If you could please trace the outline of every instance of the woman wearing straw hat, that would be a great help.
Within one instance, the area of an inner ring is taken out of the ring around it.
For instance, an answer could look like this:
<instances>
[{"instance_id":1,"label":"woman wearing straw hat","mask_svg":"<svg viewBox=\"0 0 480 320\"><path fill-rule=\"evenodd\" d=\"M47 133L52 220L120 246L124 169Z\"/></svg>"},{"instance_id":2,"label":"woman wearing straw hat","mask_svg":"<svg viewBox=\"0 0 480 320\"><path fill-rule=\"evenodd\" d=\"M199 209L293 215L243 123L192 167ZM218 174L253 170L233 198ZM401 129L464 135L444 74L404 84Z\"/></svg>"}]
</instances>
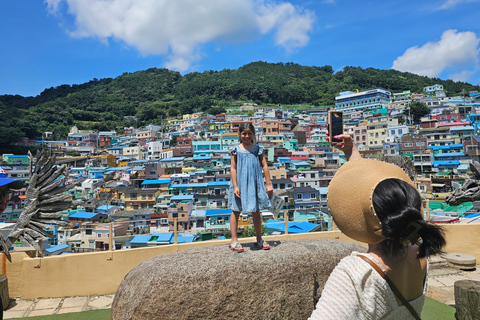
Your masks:
<instances>
[{"instance_id":1,"label":"woman wearing straw hat","mask_svg":"<svg viewBox=\"0 0 480 320\"><path fill-rule=\"evenodd\" d=\"M443 231L439 226L428 223L423 219L421 198L413 183L405 172L397 166L376 160L362 159L350 136L345 134L334 137L343 140L335 145L345 153L348 162L340 168L331 182L328 191L328 205L335 223L344 234L355 240L368 244L368 254L355 252L341 260L329 277L314 311L309 319L419 319L424 302L427 285L428 257L440 252L445 243Z\"/></svg>"}]
</instances>

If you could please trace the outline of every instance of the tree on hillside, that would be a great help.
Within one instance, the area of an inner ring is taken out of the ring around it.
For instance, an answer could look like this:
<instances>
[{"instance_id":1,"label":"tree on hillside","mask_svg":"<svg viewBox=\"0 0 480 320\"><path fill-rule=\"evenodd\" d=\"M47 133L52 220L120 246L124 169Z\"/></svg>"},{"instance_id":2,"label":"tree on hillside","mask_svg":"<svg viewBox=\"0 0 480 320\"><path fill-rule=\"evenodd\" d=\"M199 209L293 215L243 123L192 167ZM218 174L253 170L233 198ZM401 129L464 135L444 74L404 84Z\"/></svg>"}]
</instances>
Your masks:
<instances>
[{"instance_id":1,"label":"tree on hillside","mask_svg":"<svg viewBox=\"0 0 480 320\"><path fill-rule=\"evenodd\" d=\"M423 117L431 112L431 109L426 104L421 102L415 101L416 102L412 102L409 106L405 107L403 113L407 118L410 116L414 124L420 122L420 118Z\"/></svg>"}]
</instances>

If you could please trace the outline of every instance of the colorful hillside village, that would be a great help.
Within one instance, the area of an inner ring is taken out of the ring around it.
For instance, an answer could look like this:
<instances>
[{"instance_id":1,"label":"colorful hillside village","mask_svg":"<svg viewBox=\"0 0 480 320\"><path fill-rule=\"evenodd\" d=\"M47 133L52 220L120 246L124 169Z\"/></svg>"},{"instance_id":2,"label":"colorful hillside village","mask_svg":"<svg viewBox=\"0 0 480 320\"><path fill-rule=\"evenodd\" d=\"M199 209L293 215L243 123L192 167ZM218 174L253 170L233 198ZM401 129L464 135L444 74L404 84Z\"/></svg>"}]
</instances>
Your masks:
<instances>
[{"instance_id":1,"label":"colorful hillside village","mask_svg":"<svg viewBox=\"0 0 480 320\"><path fill-rule=\"evenodd\" d=\"M227 208L230 179L230 148L238 143L238 128L242 122L254 123L257 144L264 145L275 195L283 201L281 209L262 212L265 232L271 234L330 231L334 226L327 206L328 185L338 169L346 161L342 153L331 147L327 140L327 108L301 107L269 107L252 104L243 104L216 115L203 113L186 114L179 118L166 119L160 126L150 125L143 128L125 128L121 135L114 131L102 132L83 131L73 127L65 141L24 139L19 145L39 145L57 156L57 164L69 167L69 182L76 185L72 191L73 207L64 212L64 219L70 221L72 227L55 228L52 238L42 244L45 255L124 249L229 237L231 210ZM480 114L480 93L474 92L461 97L448 97L440 85L433 85L418 93L393 93L383 88L343 92L336 96L334 109L344 112L344 132L351 134L364 158L401 155L412 158L417 175L416 184L427 204L426 208L432 221L440 223L464 223L478 218L480 206L475 203L465 203L457 207L448 207L443 200L446 195L463 184L470 175L469 163L480 160L478 125ZM3 154L2 165L10 177L29 182L28 157L24 155ZM12 197L10 205L0 217L0 229L9 228L21 213L25 194L24 188ZM416 101L423 102L431 109L416 123L409 114L410 104ZM240 229L249 230L251 216L241 214L239 223ZM66 156L74 151L78 156Z\"/></svg>"}]
</instances>

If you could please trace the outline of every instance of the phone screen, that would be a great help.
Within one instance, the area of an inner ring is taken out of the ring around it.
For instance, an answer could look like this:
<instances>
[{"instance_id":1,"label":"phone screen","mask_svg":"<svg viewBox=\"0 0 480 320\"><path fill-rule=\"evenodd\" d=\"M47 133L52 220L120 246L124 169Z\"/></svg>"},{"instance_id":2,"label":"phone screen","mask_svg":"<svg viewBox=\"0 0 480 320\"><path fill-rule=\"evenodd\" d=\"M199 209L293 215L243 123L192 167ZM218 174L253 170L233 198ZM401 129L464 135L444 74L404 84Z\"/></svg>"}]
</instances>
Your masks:
<instances>
[{"instance_id":1,"label":"phone screen","mask_svg":"<svg viewBox=\"0 0 480 320\"><path fill-rule=\"evenodd\" d=\"M331 112L330 117L330 126L331 126L330 130L331 136L330 138L332 142L341 142L341 139L336 139L333 137L339 135L343 134L343 123L342 112Z\"/></svg>"}]
</instances>

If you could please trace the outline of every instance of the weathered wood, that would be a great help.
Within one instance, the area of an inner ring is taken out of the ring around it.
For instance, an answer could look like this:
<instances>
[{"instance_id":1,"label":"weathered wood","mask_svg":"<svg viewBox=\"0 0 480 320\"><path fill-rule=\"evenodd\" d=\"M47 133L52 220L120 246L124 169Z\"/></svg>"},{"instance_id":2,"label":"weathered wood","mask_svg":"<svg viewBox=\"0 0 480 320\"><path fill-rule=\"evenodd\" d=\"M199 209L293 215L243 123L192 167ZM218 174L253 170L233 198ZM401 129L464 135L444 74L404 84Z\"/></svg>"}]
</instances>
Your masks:
<instances>
[{"instance_id":1,"label":"weathered wood","mask_svg":"<svg viewBox=\"0 0 480 320\"><path fill-rule=\"evenodd\" d=\"M470 280L461 280L455 282L454 287L455 300L456 310L456 319L463 320L469 320L480 319L480 281Z\"/></svg>"},{"instance_id":2,"label":"weathered wood","mask_svg":"<svg viewBox=\"0 0 480 320\"><path fill-rule=\"evenodd\" d=\"M0 298L2 302L3 307L3 311L4 310L8 307L10 298L9 296L8 285L8 280L6 276L4 275L0 275Z\"/></svg>"}]
</instances>

